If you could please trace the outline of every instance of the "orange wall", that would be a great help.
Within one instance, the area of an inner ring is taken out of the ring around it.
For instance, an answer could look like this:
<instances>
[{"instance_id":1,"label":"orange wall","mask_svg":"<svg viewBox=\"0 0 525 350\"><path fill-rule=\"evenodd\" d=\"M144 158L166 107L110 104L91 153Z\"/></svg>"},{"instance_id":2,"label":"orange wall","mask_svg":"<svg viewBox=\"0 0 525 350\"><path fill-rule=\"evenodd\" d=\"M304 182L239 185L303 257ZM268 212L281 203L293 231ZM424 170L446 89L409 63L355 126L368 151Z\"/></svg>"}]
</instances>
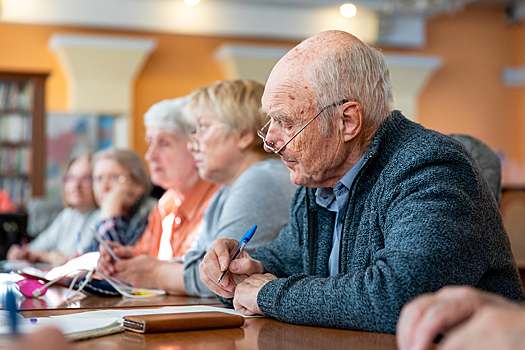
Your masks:
<instances>
[{"instance_id":1,"label":"orange wall","mask_svg":"<svg viewBox=\"0 0 525 350\"><path fill-rule=\"evenodd\" d=\"M144 140L144 129L142 116L151 105L163 99L187 95L197 87L208 84L216 80L226 78L220 67L213 57L214 53L219 46L224 43L254 44L269 45L283 45L287 47L294 47L298 42L282 42L258 40L245 40L225 38L195 37L160 34L153 36L157 42L158 47L146 64L136 83L134 133L134 141L135 149L141 153L145 153L146 147Z\"/></svg>"},{"instance_id":2,"label":"orange wall","mask_svg":"<svg viewBox=\"0 0 525 350\"><path fill-rule=\"evenodd\" d=\"M138 77L135 86L134 104L132 113L133 135L130 145L141 155L145 154L147 148L144 139L143 115L151 105L163 99L187 95L195 88L225 77L219 65L213 57L214 51L223 43L253 44L292 47L298 42L201 37L127 31L101 30L66 27L24 25L0 23L0 70L14 70L51 72L46 84L46 110L51 111L67 111L67 83L65 75L54 53L50 52L47 47L49 39L54 33L124 36L136 38L150 38L156 40L157 48L150 56Z\"/></svg>"},{"instance_id":3,"label":"orange wall","mask_svg":"<svg viewBox=\"0 0 525 350\"><path fill-rule=\"evenodd\" d=\"M509 26L506 22L504 12L486 8L472 6L454 16L443 16L429 21L427 27L427 46L421 50L395 51L406 53L436 55L441 57L444 64L435 74L420 96L418 111L419 122L427 127L445 133L467 133L479 138L494 149L504 152L507 158L523 167L525 163L525 124L525 89L506 87L501 83L501 71L504 66L524 66L525 42L523 24L516 26Z\"/></svg>"},{"instance_id":4,"label":"orange wall","mask_svg":"<svg viewBox=\"0 0 525 350\"><path fill-rule=\"evenodd\" d=\"M476 136L495 149L502 150L508 157L521 166L525 165L525 89L504 87L500 81L501 69L505 66L524 65L525 42L523 25L511 27L505 21L504 11L471 6L459 14L429 20L427 27L427 47L414 50L393 50L385 48L384 53L398 53L436 55L442 57L444 64L435 74L422 93L419 102L418 114L420 122L427 127L446 133L467 133ZM66 78L54 54L48 51L47 44L51 34L58 33L116 35L155 39L158 46L146 63L136 82L133 115L133 132L132 147L141 154L145 154L146 149L142 116L149 106L163 99L185 95L197 87L225 77L212 55L217 47L224 42L292 46L297 43L292 42L203 37L126 31L99 30L65 27L0 24L0 70L47 71L51 73L46 86L46 106L49 111L66 111L67 87Z\"/></svg>"}]
</instances>

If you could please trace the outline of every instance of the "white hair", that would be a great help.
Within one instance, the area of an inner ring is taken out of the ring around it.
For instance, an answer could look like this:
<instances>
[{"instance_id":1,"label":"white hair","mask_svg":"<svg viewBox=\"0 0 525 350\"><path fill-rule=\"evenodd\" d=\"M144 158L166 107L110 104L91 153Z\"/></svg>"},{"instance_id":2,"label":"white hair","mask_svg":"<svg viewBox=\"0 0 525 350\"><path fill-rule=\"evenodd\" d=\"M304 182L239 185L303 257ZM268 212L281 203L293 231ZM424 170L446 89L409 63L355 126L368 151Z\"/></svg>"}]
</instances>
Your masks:
<instances>
[{"instance_id":1,"label":"white hair","mask_svg":"<svg viewBox=\"0 0 525 350\"><path fill-rule=\"evenodd\" d=\"M151 127L160 128L169 133L179 133L186 136L192 131L193 127L192 123L187 119L185 109L189 99L187 96L174 99L167 99L152 105L144 115L144 124L146 128Z\"/></svg>"},{"instance_id":2,"label":"white hair","mask_svg":"<svg viewBox=\"0 0 525 350\"><path fill-rule=\"evenodd\" d=\"M389 70L384 56L381 52L365 44L349 45L339 50L331 52L321 59L313 69L310 77L316 91L316 103L319 110L345 99L359 103L362 107L364 127L368 126L377 129L388 116L393 102L392 90ZM320 126L322 135L328 136L330 132L328 120L335 115L336 108L330 108L320 116L321 121Z\"/></svg>"}]
</instances>

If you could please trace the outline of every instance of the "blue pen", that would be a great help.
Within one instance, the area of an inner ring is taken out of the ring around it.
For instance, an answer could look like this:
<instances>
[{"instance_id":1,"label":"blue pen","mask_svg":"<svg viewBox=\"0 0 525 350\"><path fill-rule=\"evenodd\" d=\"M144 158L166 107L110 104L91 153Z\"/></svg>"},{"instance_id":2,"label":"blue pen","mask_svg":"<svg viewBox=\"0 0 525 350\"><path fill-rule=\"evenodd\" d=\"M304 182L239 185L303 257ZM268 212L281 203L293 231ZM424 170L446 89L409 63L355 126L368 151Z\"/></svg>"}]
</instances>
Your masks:
<instances>
[{"instance_id":1,"label":"blue pen","mask_svg":"<svg viewBox=\"0 0 525 350\"><path fill-rule=\"evenodd\" d=\"M257 225L254 225L251 229L246 232L239 243L238 247L231 259L230 262L236 259L239 254L243 251L246 245L250 240L255 232L257 228ZM217 283L221 283L220 282L227 272L229 270L224 270L221 274L217 282Z\"/></svg>"},{"instance_id":2,"label":"blue pen","mask_svg":"<svg viewBox=\"0 0 525 350\"><path fill-rule=\"evenodd\" d=\"M77 252L78 256L82 256L83 254L82 242L81 237L81 232L79 231L78 230L76 238Z\"/></svg>"},{"instance_id":3,"label":"blue pen","mask_svg":"<svg viewBox=\"0 0 525 350\"><path fill-rule=\"evenodd\" d=\"M7 291L5 299L6 307L8 311L10 316L11 322L12 335L16 335L18 334L17 325L17 309L15 293L14 292L12 286L7 286Z\"/></svg>"}]
</instances>

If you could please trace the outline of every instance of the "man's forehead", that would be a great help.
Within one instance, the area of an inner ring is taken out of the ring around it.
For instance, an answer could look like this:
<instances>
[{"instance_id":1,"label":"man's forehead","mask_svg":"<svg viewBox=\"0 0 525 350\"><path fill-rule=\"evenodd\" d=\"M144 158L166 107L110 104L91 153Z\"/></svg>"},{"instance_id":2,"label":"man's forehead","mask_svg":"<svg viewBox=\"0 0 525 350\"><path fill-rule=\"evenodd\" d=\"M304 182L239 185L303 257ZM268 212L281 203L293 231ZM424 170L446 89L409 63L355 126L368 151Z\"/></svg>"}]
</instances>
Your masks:
<instances>
[{"instance_id":1,"label":"man's forehead","mask_svg":"<svg viewBox=\"0 0 525 350\"><path fill-rule=\"evenodd\" d=\"M282 114L290 114L292 110L296 110L299 107L307 107L312 104L314 93L312 86L303 82L294 81L293 83L287 82L271 84L266 87L262 100L262 107L265 112L271 114L279 113Z\"/></svg>"}]
</instances>

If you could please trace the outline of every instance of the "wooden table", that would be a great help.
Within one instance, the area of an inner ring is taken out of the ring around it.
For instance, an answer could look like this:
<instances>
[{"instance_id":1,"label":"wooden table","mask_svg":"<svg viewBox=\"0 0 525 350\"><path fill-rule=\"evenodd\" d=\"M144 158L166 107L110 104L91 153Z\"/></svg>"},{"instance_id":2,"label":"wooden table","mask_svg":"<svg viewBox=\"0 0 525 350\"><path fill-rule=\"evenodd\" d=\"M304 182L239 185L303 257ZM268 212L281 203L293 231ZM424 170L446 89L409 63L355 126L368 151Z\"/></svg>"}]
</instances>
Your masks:
<instances>
[{"instance_id":1,"label":"wooden table","mask_svg":"<svg viewBox=\"0 0 525 350\"><path fill-rule=\"evenodd\" d=\"M76 342L77 349L101 349L105 346L111 346L121 349L181 350L208 349L218 350L237 349L296 349L300 350L317 349L362 349L379 350L396 349L395 336L387 334L373 333L291 325L268 318L248 318L242 328L148 334L140 334L132 332L128 332ZM68 308L67 310L34 310L21 312L24 317L41 317L79 312Z\"/></svg>"},{"instance_id":2,"label":"wooden table","mask_svg":"<svg viewBox=\"0 0 525 350\"><path fill-rule=\"evenodd\" d=\"M300 350L321 349L396 349L395 336L387 334L372 333L314 327L298 326L284 323L268 318L248 318L242 328L148 334L146 335L128 332L76 342L77 349L102 349L109 346L120 349L154 349L158 350L211 349L296 349ZM136 300L124 298L82 298L72 304L57 305L50 308L38 307L20 312L25 317L43 317L97 310L101 308L156 308L161 306L192 305L203 304L220 306L215 298L198 298L166 296L157 298ZM52 300L58 299L58 295L63 292L59 289L50 288L48 298ZM23 302L22 305L29 305L29 302ZM38 302L32 301L33 306Z\"/></svg>"}]
</instances>

